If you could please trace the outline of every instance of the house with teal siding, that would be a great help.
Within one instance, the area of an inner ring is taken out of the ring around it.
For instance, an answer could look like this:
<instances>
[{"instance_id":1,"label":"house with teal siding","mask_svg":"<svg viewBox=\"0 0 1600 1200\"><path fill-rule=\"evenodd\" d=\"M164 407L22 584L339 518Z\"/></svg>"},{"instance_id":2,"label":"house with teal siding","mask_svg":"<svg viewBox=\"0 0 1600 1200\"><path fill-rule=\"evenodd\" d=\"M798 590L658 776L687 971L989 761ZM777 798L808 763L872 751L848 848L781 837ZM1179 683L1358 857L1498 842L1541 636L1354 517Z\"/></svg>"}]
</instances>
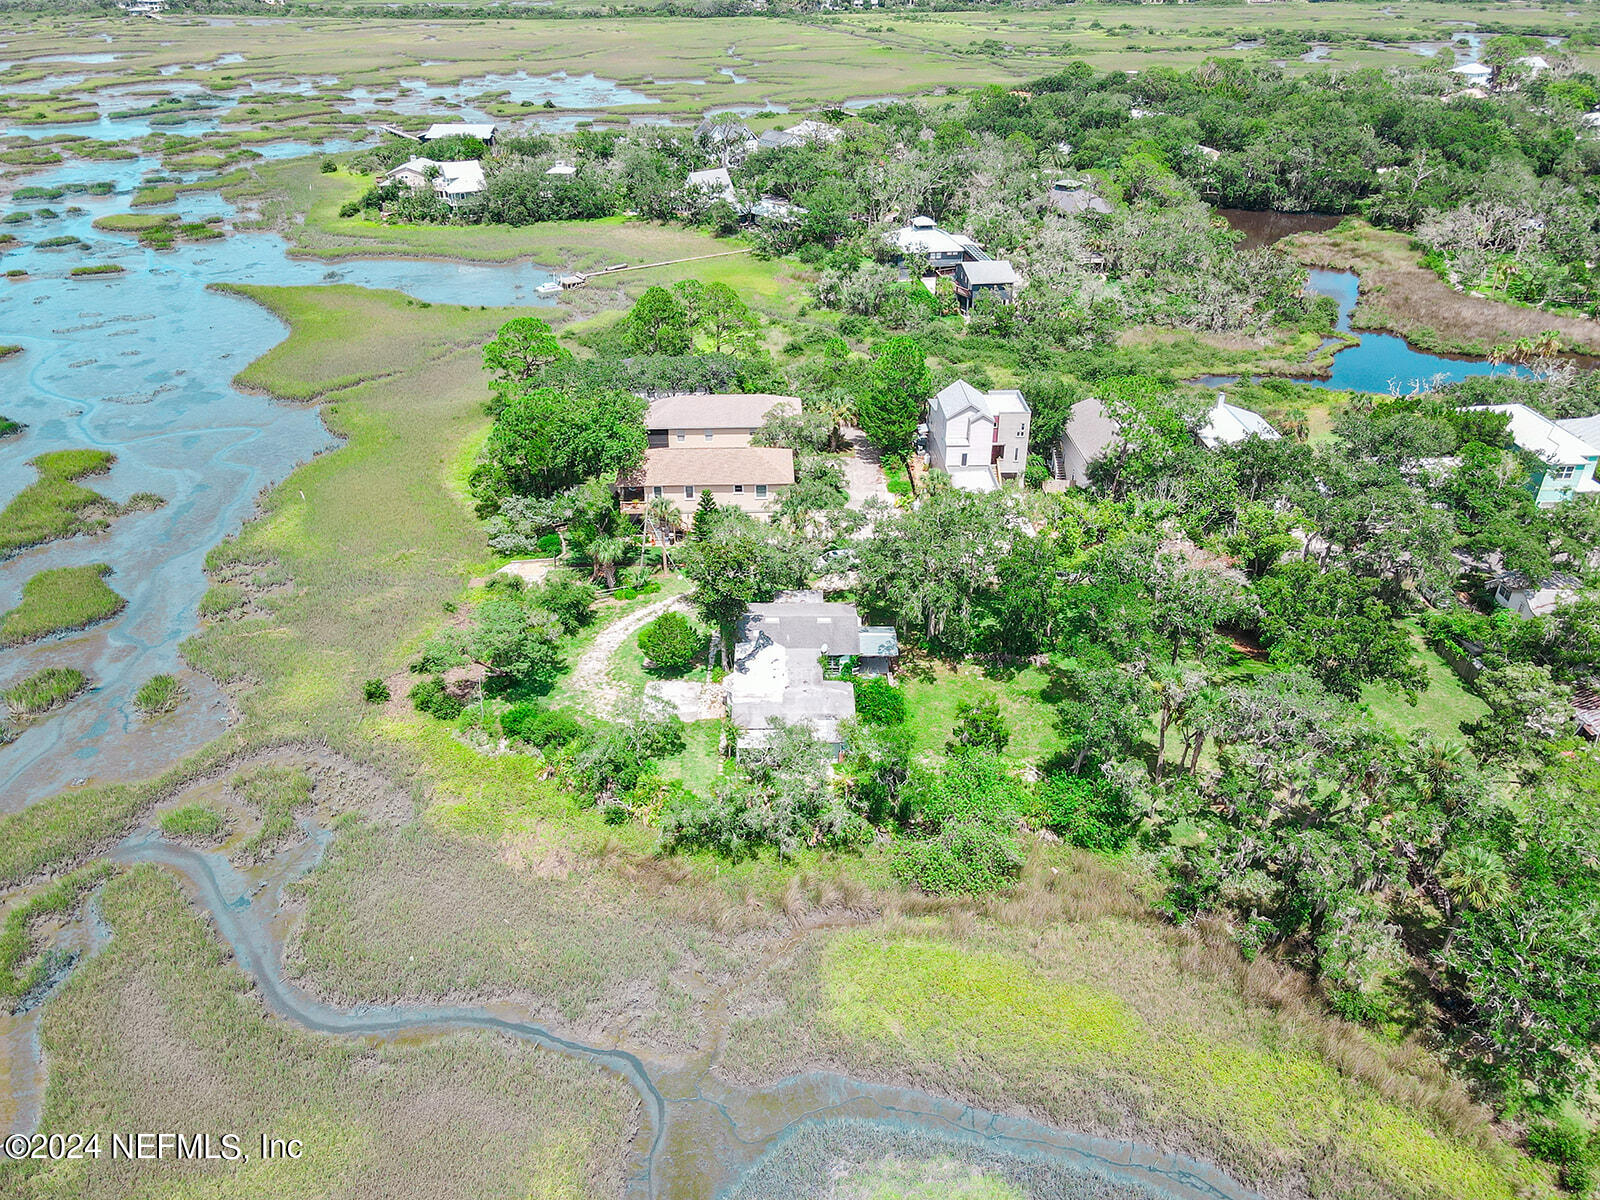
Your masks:
<instances>
[{"instance_id":1,"label":"house with teal siding","mask_svg":"<svg viewBox=\"0 0 1600 1200\"><path fill-rule=\"evenodd\" d=\"M1541 506L1554 506L1579 494L1600 492L1600 482L1596 478L1596 468L1600 461L1600 450L1571 430L1520 404L1480 406L1466 411L1485 411L1505 414L1509 420L1509 432L1516 446L1538 458L1544 469L1533 471L1528 486Z\"/></svg>"}]
</instances>

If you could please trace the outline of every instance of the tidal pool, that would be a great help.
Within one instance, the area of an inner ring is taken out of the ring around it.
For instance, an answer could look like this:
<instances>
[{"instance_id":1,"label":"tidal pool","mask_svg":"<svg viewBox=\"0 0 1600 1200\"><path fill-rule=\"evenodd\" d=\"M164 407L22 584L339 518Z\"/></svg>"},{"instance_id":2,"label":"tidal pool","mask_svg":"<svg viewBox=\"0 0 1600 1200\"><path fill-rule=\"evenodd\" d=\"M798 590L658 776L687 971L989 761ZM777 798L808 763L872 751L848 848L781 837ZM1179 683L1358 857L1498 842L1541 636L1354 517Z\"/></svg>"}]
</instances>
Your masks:
<instances>
[{"instance_id":1,"label":"tidal pool","mask_svg":"<svg viewBox=\"0 0 1600 1200\"><path fill-rule=\"evenodd\" d=\"M128 210L129 189L158 162L74 163L26 177L35 186L111 179L120 191L107 197L73 195L53 204L82 209L77 215L7 227L24 243L0 253L0 266L31 272L20 280L0 279L0 339L24 350L0 363L0 413L28 426L21 435L0 441L0 506L35 478L25 461L44 451L87 446L110 450L118 463L88 484L118 502L144 490L166 498L165 507L117 519L106 534L45 544L0 562L0 612L16 605L24 580L47 567L103 562L112 566L111 586L129 600L119 617L86 631L0 653L0 688L46 665L75 665L89 673L94 689L0 748L0 812L16 811L79 780L125 780L157 774L216 736L230 718L226 700L213 683L183 668L177 646L198 628L197 605L207 586L202 569L206 552L250 517L257 494L332 442L314 407L283 405L233 388L232 376L284 337L278 319L246 300L206 290L209 283L349 284L396 289L431 303L543 305L534 290L552 276L527 265L490 266L396 259L329 262L292 259L278 236L250 233L158 251L92 228L95 217ZM131 696L151 674L179 672L191 695L177 713L151 723L132 710ZM213 193L184 193L171 207L189 220L232 215L232 207ZM121 275L73 281L70 268L100 262L124 266ZM68 250L40 250L31 243L68 234L85 244Z\"/></svg>"}]
</instances>

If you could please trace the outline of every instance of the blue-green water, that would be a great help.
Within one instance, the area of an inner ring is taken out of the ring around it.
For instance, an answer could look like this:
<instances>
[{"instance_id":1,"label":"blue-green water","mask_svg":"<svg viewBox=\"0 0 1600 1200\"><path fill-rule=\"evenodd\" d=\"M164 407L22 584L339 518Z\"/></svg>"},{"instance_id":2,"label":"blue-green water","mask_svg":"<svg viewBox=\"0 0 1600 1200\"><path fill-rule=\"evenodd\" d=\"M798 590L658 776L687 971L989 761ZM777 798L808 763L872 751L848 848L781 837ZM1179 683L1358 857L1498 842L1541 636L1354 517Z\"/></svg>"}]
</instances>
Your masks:
<instances>
[{"instance_id":1,"label":"blue-green water","mask_svg":"<svg viewBox=\"0 0 1600 1200\"><path fill-rule=\"evenodd\" d=\"M107 534L47 544L0 562L0 612L15 606L25 579L44 568L105 561L116 571L109 581L129 602L121 616L84 633L0 653L0 688L45 665L79 666L96 688L0 749L0 812L20 808L81 779L127 779L153 775L216 736L229 717L225 698L208 680L182 669L177 646L197 629L205 553L248 519L257 494L332 442L315 410L242 393L229 382L238 371L283 338L281 322L249 301L206 290L210 283L347 284L396 289L437 304L539 304L534 289L551 276L528 265L488 266L402 260L327 262L290 259L281 237L250 233L160 252L92 228L94 217L128 210L131 191L156 162L72 163L24 179L39 186L113 180L117 194L48 202L57 211L74 204L77 214L4 227L26 244L0 252L0 268L29 270L26 280L0 280L0 342L22 345L24 352L0 363L0 413L29 426L21 436L0 440L0 506L35 478L25 461L44 451L87 446L111 450L118 464L89 484L118 502L141 490L166 497L166 507L118 519ZM132 712L131 695L147 677L167 670L180 672L192 694L180 711L152 729ZM187 219L233 216L229 205L212 193L189 193L174 206ZM89 280L70 280L71 267L93 263L120 263L123 275ZM34 243L67 233L83 240L82 248L45 251Z\"/></svg>"}]
</instances>

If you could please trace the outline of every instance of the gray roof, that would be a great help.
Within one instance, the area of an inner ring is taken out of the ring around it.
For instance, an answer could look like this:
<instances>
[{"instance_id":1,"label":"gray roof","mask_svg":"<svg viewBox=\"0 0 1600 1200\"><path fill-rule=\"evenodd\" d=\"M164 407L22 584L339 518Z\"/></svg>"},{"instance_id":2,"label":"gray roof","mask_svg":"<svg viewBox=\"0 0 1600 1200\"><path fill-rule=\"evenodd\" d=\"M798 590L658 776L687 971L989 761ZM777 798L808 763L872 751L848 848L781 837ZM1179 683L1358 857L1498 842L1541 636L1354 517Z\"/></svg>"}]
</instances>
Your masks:
<instances>
[{"instance_id":1,"label":"gray roof","mask_svg":"<svg viewBox=\"0 0 1600 1200\"><path fill-rule=\"evenodd\" d=\"M1487 586L1491 588L1503 587L1514 591L1560 589L1575 591L1583 586L1581 579L1565 572L1553 572L1538 583L1536 588L1530 576L1523 571L1509 570L1487 580Z\"/></svg>"},{"instance_id":2,"label":"gray roof","mask_svg":"<svg viewBox=\"0 0 1600 1200\"><path fill-rule=\"evenodd\" d=\"M1087 212L1107 215L1112 211L1109 203L1089 189L1073 181L1062 181L1053 185L1047 196L1048 203L1058 211L1068 215L1075 215Z\"/></svg>"},{"instance_id":3,"label":"gray roof","mask_svg":"<svg viewBox=\"0 0 1600 1200\"><path fill-rule=\"evenodd\" d=\"M858 653L861 625L857 609L853 604L834 602L779 602L770 604L751 605L737 627L739 644L753 643L763 636L788 649L805 649L814 653L844 656Z\"/></svg>"},{"instance_id":4,"label":"gray roof","mask_svg":"<svg viewBox=\"0 0 1600 1200\"><path fill-rule=\"evenodd\" d=\"M1019 278L1010 263L1004 260L992 260L980 262L964 262L957 268L959 273L964 276L969 286L998 286L1013 285L1019 282Z\"/></svg>"},{"instance_id":5,"label":"gray roof","mask_svg":"<svg viewBox=\"0 0 1600 1200\"><path fill-rule=\"evenodd\" d=\"M1089 397L1074 405L1063 431L1063 439L1071 442L1086 462L1094 460L1118 438L1119 428L1116 422L1109 416L1098 398Z\"/></svg>"}]
</instances>

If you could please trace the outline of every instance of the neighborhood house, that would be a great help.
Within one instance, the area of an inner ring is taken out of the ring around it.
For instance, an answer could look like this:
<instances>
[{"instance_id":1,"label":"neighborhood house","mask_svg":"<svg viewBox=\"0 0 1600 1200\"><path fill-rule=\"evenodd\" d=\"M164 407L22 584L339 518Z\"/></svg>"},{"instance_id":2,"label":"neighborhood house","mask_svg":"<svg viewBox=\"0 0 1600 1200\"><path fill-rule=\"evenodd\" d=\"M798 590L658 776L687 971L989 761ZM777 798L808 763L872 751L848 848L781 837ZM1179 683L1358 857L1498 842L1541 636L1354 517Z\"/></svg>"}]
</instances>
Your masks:
<instances>
[{"instance_id":1,"label":"neighborhood house","mask_svg":"<svg viewBox=\"0 0 1600 1200\"><path fill-rule=\"evenodd\" d=\"M1525 619L1549 615L1562 605L1575 602L1582 584L1575 576L1558 572L1536 582L1523 571L1507 571L1489 580L1487 585L1496 604Z\"/></svg>"},{"instance_id":2,"label":"neighborhood house","mask_svg":"<svg viewBox=\"0 0 1600 1200\"><path fill-rule=\"evenodd\" d=\"M967 236L949 233L939 228L932 218L918 215L908 225L885 236L905 259L925 259L936 274L952 274L959 263L986 261L990 258L977 243Z\"/></svg>"},{"instance_id":3,"label":"neighborhood house","mask_svg":"<svg viewBox=\"0 0 1600 1200\"><path fill-rule=\"evenodd\" d=\"M1528 485L1539 505L1546 506L1562 503L1575 495L1600 491L1600 484L1595 477L1596 464L1600 459L1600 450L1569 429L1520 404L1478 406L1465 411L1494 412L1506 414L1510 421L1509 431L1515 445L1540 460L1544 470L1535 472Z\"/></svg>"},{"instance_id":4,"label":"neighborhood house","mask_svg":"<svg viewBox=\"0 0 1600 1200\"><path fill-rule=\"evenodd\" d=\"M415 190L430 188L447 203L454 204L469 196L482 191L485 185L485 175L481 162L474 160L438 162L424 158L413 158L393 169L384 176L385 182L405 184Z\"/></svg>"},{"instance_id":5,"label":"neighborhood house","mask_svg":"<svg viewBox=\"0 0 1600 1200\"><path fill-rule=\"evenodd\" d=\"M668 395L651 401L645 416L649 448L677 447L683 449L750 445L754 433L774 414L800 412L800 402L795 397L767 394L691 394Z\"/></svg>"},{"instance_id":6,"label":"neighborhood house","mask_svg":"<svg viewBox=\"0 0 1600 1200\"><path fill-rule=\"evenodd\" d=\"M985 295L1002 305L1014 303L1016 289L1021 282L1010 262L998 260L983 261L963 261L954 268L954 284L958 302L964 310Z\"/></svg>"},{"instance_id":7,"label":"neighborhood house","mask_svg":"<svg viewBox=\"0 0 1600 1200\"><path fill-rule=\"evenodd\" d=\"M491 123L434 123L418 139L424 143L450 137L470 137L491 145L495 138L497 126Z\"/></svg>"},{"instance_id":8,"label":"neighborhood house","mask_svg":"<svg viewBox=\"0 0 1600 1200\"><path fill-rule=\"evenodd\" d=\"M1227 403L1225 394L1219 393L1212 409L1196 435L1207 449L1214 450L1221 446L1238 444L1253 436L1269 440L1279 440L1280 434L1264 418L1255 412Z\"/></svg>"},{"instance_id":9,"label":"neighborhood house","mask_svg":"<svg viewBox=\"0 0 1600 1200\"><path fill-rule=\"evenodd\" d=\"M996 490L1004 481L1021 479L1026 467L1030 427L1030 410L1021 392L1011 389L981 392L960 379L939 392L929 404L928 451L931 466L948 473L954 485L965 490L983 492Z\"/></svg>"}]
</instances>

